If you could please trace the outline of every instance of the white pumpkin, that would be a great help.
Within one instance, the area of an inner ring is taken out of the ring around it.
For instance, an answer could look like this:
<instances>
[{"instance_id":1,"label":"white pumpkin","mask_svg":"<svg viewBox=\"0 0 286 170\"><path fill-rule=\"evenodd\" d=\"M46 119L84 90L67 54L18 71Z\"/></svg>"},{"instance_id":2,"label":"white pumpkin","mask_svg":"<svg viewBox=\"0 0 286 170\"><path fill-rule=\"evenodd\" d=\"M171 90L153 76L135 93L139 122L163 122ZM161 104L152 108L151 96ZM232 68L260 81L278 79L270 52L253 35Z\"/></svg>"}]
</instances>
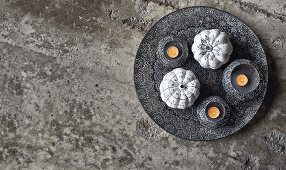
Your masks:
<instances>
[{"instance_id":1,"label":"white pumpkin","mask_svg":"<svg viewBox=\"0 0 286 170\"><path fill-rule=\"evenodd\" d=\"M193 72L189 70L185 70L181 68L176 68L164 76L162 81L160 85L160 92L161 98L169 107L173 108L184 109L192 105L197 98L198 98L200 91L199 92L200 84L198 80Z\"/></svg>"},{"instance_id":2,"label":"white pumpkin","mask_svg":"<svg viewBox=\"0 0 286 170\"><path fill-rule=\"evenodd\" d=\"M228 36L225 32L221 32L217 29L213 29L209 30L204 30L200 33L195 36L193 45L192 46L192 51L194 55L195 60L199 62L202 67L206 68L217 69L229 61L230 56L233 50L233 47L230 41Z\"/></svg>"}]
</instances>

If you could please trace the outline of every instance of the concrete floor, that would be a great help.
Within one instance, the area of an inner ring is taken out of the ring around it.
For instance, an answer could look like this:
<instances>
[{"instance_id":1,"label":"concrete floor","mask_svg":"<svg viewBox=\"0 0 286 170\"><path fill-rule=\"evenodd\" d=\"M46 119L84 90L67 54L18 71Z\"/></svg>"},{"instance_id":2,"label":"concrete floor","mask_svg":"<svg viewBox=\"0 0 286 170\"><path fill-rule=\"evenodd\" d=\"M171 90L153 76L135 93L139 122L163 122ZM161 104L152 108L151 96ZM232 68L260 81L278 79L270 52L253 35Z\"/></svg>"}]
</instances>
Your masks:
<instances>
[{"instance_id":1,"label":"concrete floor","mask_svg":"<svg viewBox=\"0 0 286 170\"><path fill-rule=\"evenodd\" d=\"M16 0L0 0L0 169L137 169L243 169L286 169L286 2L282 0L173 0ZM277 93L274 97L272 105L263 118L239 132L226 138L208 142L195 142L183 140L166 133L153 123L141 107L137 98L133 82L133 65L138 45L151 25L163 16L180 8L195 5L205 5L228 11L247 23L259 37L272 64L276 69Z\"/></svg>"}]
</instances>

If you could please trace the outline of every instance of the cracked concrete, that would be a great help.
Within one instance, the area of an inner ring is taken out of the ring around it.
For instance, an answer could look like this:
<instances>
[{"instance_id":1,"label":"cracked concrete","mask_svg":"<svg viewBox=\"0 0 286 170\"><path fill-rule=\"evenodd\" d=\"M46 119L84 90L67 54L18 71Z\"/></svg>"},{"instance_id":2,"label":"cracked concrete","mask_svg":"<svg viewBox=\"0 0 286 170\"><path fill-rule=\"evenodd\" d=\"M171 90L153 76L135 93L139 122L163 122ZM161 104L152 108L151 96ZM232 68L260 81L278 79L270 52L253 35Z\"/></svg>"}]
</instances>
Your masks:
<instances>
[{"instance_id":1,"label":"cracked concrete","mask_svg":"<svg viewBox=\"0 0 286 170\"><path fill-rule=\"evenodd\" d=\"M286 43L286 2L282 0L230 0L131 0L1 0L0 6L0 169L285 169L286 163L285 144L286 126ZM220 140L205 142L195 142L179 139L163 131L151 121L140 105L136 95L133 83L133 64L137 49L145 33L158 19L171 12L181 8L195 5L206 5L230 12L248 24L259 37L275 70L278 93L274 97L271 107L265 112L265 116L250 126L233 135Z\"/></svg>"}]
</instances>

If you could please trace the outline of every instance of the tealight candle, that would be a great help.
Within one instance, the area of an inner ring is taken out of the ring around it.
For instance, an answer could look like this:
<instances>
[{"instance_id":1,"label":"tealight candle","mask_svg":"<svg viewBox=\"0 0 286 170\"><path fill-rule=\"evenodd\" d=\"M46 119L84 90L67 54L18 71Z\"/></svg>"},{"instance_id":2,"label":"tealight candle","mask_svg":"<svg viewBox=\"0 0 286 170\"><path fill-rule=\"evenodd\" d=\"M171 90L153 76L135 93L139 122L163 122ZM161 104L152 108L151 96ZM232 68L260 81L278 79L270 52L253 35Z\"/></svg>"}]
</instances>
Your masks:
<instances>
[{"instance_id":1,"label":"tealight candle","mask_svg":"<svg viewBox=\"0 0 286 170\"><path fill-rule=\"evenodd\" d=\"M248 77L247 76L243 74L239 74L236 78L236 81L237 85L242 87L246 85L248 82Z\"/></svg>"},{"instance_id":2,"label":"tealight candle","mask_svg":"<svg viewBox=\"0 0 286 170\"><path fill-rule=\"evenodd\" d=\"M212 106L214 107L210 107L208 110L208 116L213 119L218 118L220 114L220 109L219 111L218 107Z\"/></svg>"},{"instance_id":3,"label":"tealight candle","mask_svg":"<svg viewBox=\"0 0 286 170\"><path fill-rule=\"evenodd\" d=\"M167 53L168 57L173 58L174 58L178 57L179 53L179 49L175 46L171 46L167 48Z\"/></svg>"}]
</instances>

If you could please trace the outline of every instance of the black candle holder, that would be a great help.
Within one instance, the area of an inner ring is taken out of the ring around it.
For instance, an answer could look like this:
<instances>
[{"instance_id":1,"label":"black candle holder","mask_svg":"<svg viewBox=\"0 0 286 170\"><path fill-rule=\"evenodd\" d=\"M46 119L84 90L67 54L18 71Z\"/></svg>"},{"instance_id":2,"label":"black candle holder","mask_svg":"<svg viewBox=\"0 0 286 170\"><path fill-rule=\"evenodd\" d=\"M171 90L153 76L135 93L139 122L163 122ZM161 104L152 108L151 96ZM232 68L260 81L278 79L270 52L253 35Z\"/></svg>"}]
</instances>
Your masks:
<instances>
[{"instance_id":1,"label":"black candle holder","mask_svg":"<svg viewBox=\"0 0 286 170\"><path fill-rule=\"evenodd\" d=\"M223 126L227 121L229 117L230 113L229 114L230 110L229 107L223 99L218 96L212 96L205 99L201 102L197 108L197 112L199 120L203 125L212 128L217 128ZM208 111L211 107L215 107L218 108L220 112L218 117L217 118L213 118L209 117L208 112Z\"/></svg>"},{"instance_id":2,"label":"black candle holder","mask_svg":"<svg viewBox=\"0 0 286 170\"><path fill-rule=\"evenodd\" d=\"M243 59L238 59L231 63L230 64L224 71L223 76L223 83L225 91L230 95L232 95L241 100L250 99L254 97L260 92L256 90L258 88L260 81L260 76L258 70L254 64L249 60ZM239 86L236 82L236 77L241 74L245 75L248 79L248 83L244 86Z\"/></svg>"},{"instance_id":3,"label":"black candle holder","mask_svg":"<svg viewBox=\"0 0 286 170\"><path fill-rule=\"evenodd\" d=\"M180 66L183 64L184 64L188 57L189 52L187 44L187 42L178 37L176 37L171 35L164 38L159 41L158 46L157 55L161 61L164 66L167 67L175 68ZM174 58L172 58L168 57L167 53L167 49L172 46L174 46L178 48L179 52L178 56Z\"/></svg>"}]
</instances>

